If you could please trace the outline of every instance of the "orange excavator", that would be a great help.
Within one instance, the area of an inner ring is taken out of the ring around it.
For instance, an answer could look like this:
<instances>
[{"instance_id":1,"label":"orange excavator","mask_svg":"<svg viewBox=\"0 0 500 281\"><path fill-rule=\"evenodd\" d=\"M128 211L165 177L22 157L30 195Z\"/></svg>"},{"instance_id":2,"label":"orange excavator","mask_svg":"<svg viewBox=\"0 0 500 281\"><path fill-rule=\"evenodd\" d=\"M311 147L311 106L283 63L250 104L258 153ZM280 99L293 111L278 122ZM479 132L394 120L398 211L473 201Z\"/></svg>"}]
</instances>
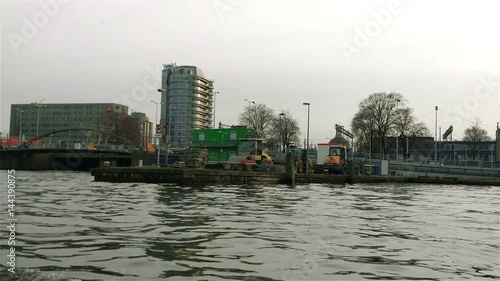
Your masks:
<instances>
[{"instance_id":1,"label":"orange excavator","mask_svg":"<svg viewBox=\"0 0 500 281\"><path fill-rule=\"evenodd\" d=\"M329 164L340 165L341 159L341 157L334 151L333 150L333 154L326 157L324 161L325 164Z\"/></svg>"},{"instance_id":2,"label":"orange excavator","mask_svg":"<svg viewBox=\"0 0 500 281\"><path fill-rule=\"evenodd\" d=\"M343 128L343 126L335 125L336 133L336 137L328 143L322 143L318 144L317 160L318 162L314 167L314 172L318 173L341 174L346 175L348 171L347 170L348 159L349 157L348 152L350 151L348 143L343 137L344 135L350 137L352 142L353 134Z\"/></svg>"},{"instance_id":3,"label":"orange excavator","mask_svg":"<svg viewBox=\"0 0 500 281\"><path fill-rule=\"evenodd\" d=\"M347 165L348 161L347 156L347 146L337 145L339 146L334 146L330 147L331 155L326 156L324 162L325 167L328 167L328 171L329 173L338 174L347 174Z\"/></svg>"}]
</instances>

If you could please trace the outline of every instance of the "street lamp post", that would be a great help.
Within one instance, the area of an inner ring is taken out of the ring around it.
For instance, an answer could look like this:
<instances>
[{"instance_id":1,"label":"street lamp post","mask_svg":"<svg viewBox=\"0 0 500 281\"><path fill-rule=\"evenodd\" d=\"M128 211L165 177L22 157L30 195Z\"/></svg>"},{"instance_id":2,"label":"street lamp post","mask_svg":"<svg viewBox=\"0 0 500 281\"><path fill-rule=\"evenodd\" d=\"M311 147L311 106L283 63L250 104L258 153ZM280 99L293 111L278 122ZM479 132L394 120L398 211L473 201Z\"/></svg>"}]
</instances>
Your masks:
<instances>
[{"instance_id":1,"label":"street lamp post","mask_svg":"<svg viewBox=\"0 0 500 281\"><path fill-rule=\"evenodd\" d=\"M434 159L437 163L437 121L438 115L437 117L438 111L438 106L435 106L435 136L434 142L435 146L435 159Z\"/></svg>"},{"instance_id":2,"label":"street lamp post","mask_svg":"<svg viewBox=\"0 0 500 281\"><path fill-rule=\"evenodd\" d=\"M215 130L216 119L215 121L216 113L216 97L219 92L218 91L214 93L214 100L213 115L213 127Z\"/></svg>"},{"instance_id":3,"label":"street lamp post","mask_svg":"<svg viewBox=\"0 0 500 281\"><path fill-rule=\"evenodd\" d=\"M36 137L40 136L39 135L39 120L40 108L42 107L46 107L46 105L42 105L43 100L37 103L30 103L33 105L37 107L37 126Z\"/></svg>"},{"instance_id":4,"label":"street lamp post","mask_svg":"<svg viewBox=\"0 0 500 281\"><path fill-rule=\"evenodd\" d=\"M168 105L168 113L167 111L168 116L168 120L167 137L167 144L166 161L165 165L166 163L168 166L168 158L170 142L171 134L171 112L172 108L175 109L177 108L175 107L170 106L172 105Z\"/></svg>"},{"instance_id":5,"label":"street lamp post","mask_svg":"<svg viewBox=\"0 0 500 281\"><path fill-rule=\"evenodd\" d=\"M396 161L399 161L399 133L400 132L396 131ZM396 114L398 114L398 110L399 110L398 108L400 100L401 99L396 99Z\"/></svg>"},{"instance_id":6,"label":"street lamp post","mask_svg":"<svg viewBox=\"0 0 500 281\"><path fill-rule=\"evenodd\" d=\"M286 122L285 115L282 111L279 115L280 116L281 130L281 135L283 147L283 152L286 152L286 135L284 134L287 134L286 127Z\"/></svg>"},{"instance_id":7,"label":"street lamp post","mask_svg":"<svg viewBox=\"0 0 500 281\"><path fill-rule=\"evenodd\" d=\"M372 147L373 143L372 145L373 133L372 124L370 124L370 129L369 138L370 136L369 143L369 166L370 172L369 172L371 175L372 156Z\"/></svg>"},{"instance_id":8,"label":"street lamp post","mask_svg":"<svg viewBox=\"0 0 500 281\"><path fill-rule=\"evenodd\" d=\"M308 109L307 129L307 134L306 138L307 140L306 151L306 155L305 159L306 163L306 173L309 173L309 163L308 159L309 145L309 130L310 112L310 103L304 102L303 105L306 105Z\"/></svg>"},{"instance_id":9,"label":"street lamp post","mask_svg":"<svg viewBox=\"0 0 500 281\"><path fill-rule=\"evenodd\" d=\"M21 144L22 140L22 129L21 131L22 125L22 113L26 111L24 110L23 110L16 108L16 111L19 112L20 117L19 122L19 141Z\"/></svg>"},{"instance_id":10,"label":"street lamp post","mask_svg":"<svg viewBox=\"0 0 500 281\"><path fill-rule=\"evenodd\" d=\"M409 162L410 155L409 148L409 138L410 137L406 136L406 145L407 157L406 162Z\"/></svg>"},{"instance_id":11,"label":"street lamp post","mask_svg":"<svg viewBox=\"0 0 500 281\"><path fill-rule=\"evenodd\" d=\"M248 105L250 109L251 104L255 104L255 101L251 101L247 99L243 99L247 102L248 102Z\"/></svg>"},{"instance_id":12,"label":"street lamp post","mask_svg":"<svg viewBox=\"0 0 500 281\"><path fill-rule=\"evenodd\" d=\"M155 125L158 124L158 106L160 103L161 102L156 102L151 100L151 102L155 104L156 105L155 116Z\"/></svg>"},{"instance_id":13,"label":"street lamp post","mask_svg":"<svg viewBox=\"0 0 500 281\"><path fill-rule=\"evenodd\" d=\"M151 102L155 104L156 106L155 125L155 127L158 123L158 105L163 103L159 102L156 102L151 100ZM157 139L157 166L159 166L160 158L160 149L159 145L160 143L158 139L159 138L155 138Z\"/></svg>"},{"instance_id":14,"label":"street lamp post","mask_svg":"<svg viewBox=\"0 0 500 281\"><path fill-rule=\"evenodd\" d=\"M251 101L247 99L243 99L247 102L248 102L248 106L249 110L250 113L251 105L251 104L255 104L255 101ZM255 154L257 154L257 138L255 141ZM256 136L259 137L259 132L256 127Z\"/></svg>"},{"instance_id":15,"label":"street lamp post","mask_svg":"<svg viewBox=\"0 0 500 281\"><path fill-rule=\"evenodd\" d=\"M170 138L171 118L171 112L170 112L172 108L169 100L169 96L167 96L165 100L166 100L166 104L161 103L164 105L166 105L167 109L167 118L168 122L167 126L168 126L167 130L166 143L166 159L165 164L169 165L168 164L168 158L170 142ZM161 93L165 93L169 92L167 90L162 88L163 89L158 89L156 90Z\"/></svg>"}]
</instances>

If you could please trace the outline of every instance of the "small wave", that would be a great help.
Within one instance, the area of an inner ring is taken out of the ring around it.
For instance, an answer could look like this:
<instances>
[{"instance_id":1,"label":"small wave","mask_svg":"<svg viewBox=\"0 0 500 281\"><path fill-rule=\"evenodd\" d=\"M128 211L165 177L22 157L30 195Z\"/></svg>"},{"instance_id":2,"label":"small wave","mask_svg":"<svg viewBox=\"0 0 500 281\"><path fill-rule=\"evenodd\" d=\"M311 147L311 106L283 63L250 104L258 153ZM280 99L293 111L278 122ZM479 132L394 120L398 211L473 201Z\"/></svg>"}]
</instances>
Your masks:
<instances>
[{"instance_id":1,"label":"small wave","mask_svg":"<svg viewBox=\"0 0 500 281\"><path fill-rule=\"evenodd\" d=\"M81 279L67 278L60 274L42 272L38 270L32 269L16 269L14 274L6 270L0 271L0 279L3 281L81 281Z\"/></svg>"}]
</instances>

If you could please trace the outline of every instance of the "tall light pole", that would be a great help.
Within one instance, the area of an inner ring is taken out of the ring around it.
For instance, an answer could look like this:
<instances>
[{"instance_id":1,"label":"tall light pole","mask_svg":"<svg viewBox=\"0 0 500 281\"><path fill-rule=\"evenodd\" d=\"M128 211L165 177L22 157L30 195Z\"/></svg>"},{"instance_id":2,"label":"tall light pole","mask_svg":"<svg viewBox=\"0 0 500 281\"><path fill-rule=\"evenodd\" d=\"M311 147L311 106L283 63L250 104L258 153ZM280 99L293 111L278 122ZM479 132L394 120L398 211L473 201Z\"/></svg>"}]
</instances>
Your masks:
<instances>
[{"instance_id":1,"label":"tall light pole","mask_svg":"<svg viewBox=\"0 0 500 281\"><path fill-rule=\"evenodd\" d=\"M162 103L160 102L156 102L152 100L150 101L156 105L155 118L155 125L158 124L158 105Z\"/></svg>"},{"instance_id":2,"label":"tall light pole","mask_svg":"<svg viewBox=\"0 0 500 281\"><path fill-rule=\"evenodd\" d=\"M248 102L249 113L250 115L251 104L255 104L255 101L251 101L247 99L243 99L247 102ZM256 137L257 137L261 136L259 134L259 130L258 132L257 128L255 128L256 130ZM256 139L255 143L256 153L257 151L257 141Z\"/></svg>"},{"instance_id":3,"label":"tall light pole","mask_svg":"<svg viewBox=\"0 0 500 281\"><path fill-rule=\"evenodd\" d=\"M164 103L152 101L152 100L150 101L156 105L155 121L156 122L155 125L159 124L158 123L158 105L164 105ZM160 143L158 140L158 144ZM156 135L156 132L155 133Z\"/></svg>"},{"instance_id":4,"label":"tall light pole","mask_svg":"<svg viewBox=\"0 0 500 281\"><path fill-rule=\"evenodd\" d=\"M283 135L281 135L283 147L283 152L286 152L286 135L284 134L287 134L286 127L286 122L285 115L282 111L279 115L281 126L282 127L281 134Z\"/></svg>"},{"instance_id":5,"label":"tall light pole","mask_svg":"<svg viewBox=\"0 0 500 281\"><path fill-rule=\"evenodd\" d=\"M158 122L158 105L163 103L159 102L156 102L151 100L151 102L155 104L156 106L155 126L155 129ZM160 143L157 137L157 166L159 166L160 153L160 149L159 145ZM155 133L156 135L156 132Z\"/></svg>"},{"instance_id":6,"label":"tall light pole","mask_svg":"<svg viewBox=\"0 0 500 281\"><path fill-rule=\"evenodd\" d=\"M309 145L309 130L310 112L310 103L304 102L303 105L306 105L308 109L307 129L307 133L306 140L307 138L306 153L306 160L305 158L306 164L306 173L309 173L309 163L308 159Z\"/></svg>"},{"instance_id":7,"label":"tall light pole","mask_svg":"<svg viewBox=\"0 0 500 281\"><path fill-rule=\"evenodd\" d=\"M406 162L409 162L410 153L409 150L409 138L410 137L406 136L406 145L407 157Z\"/></svg>"},{"instance_id":8,"label":"tall light pole","mask_svg":"<svg viewBox=\"0 0 500 281\"><path fill-rule=\"evenodd\" d=\"M22 113L26 111L24 110L22 110L18 108L16 108L16 111L19 112L20 117L19 122L19 141L21 144L22 140L22 129L21 131L22 125Z\"/></svg>"},{"instance_id":9,"label":"tall light pole","mask_svg":"<svg viewBox=\"0 0 500 281\"><path fill-rule=\"evenodd\" d=\"M218 91L214 93L214 100L213 115L213 127L215 130L216 119L215 121L216 107L216 97L219 92L220 91Z\"/></svg>"},{"instance_id":10,"label":"tall light pole","mask_svg":"<svg viewBox=\"0 0 500 281\"><path fill-rule=\"evenodd\" d=\"M33 105L37 107L37 126L36 137L40 136L39 135L39 120L40 108L42 107L46 107L46 105L42 105L42 103L44 100L43 98L41 101L36 103L37 102L30 103Z\"/></svg>"},{"instance_id":11,"label":"tall light pole","mask_svg":"<svg viewBox=\"0 0 500 281\"><path fill-rule=\"evenodd\" d=\"M255 101L251 101L247 99L243 99L247 102L248 102L248 105L250 109L251 104L255 104Z\"/></svg>"},{"instance_id":12,"label":"tall light pole","mask_svg":"<svg viewBox=\"0 0 500 281\"><path fill-rule=\"evenodd\" d=\"M168 111L168 120L167 137L167 145L166 160L165 164L169 165L168 164L168 158L170 142L171 132L171 112L172 108L175 109L177 108L175 107L170 106L172 105L167 105Z\"/></svg>"},{"instance_id":13,"label":"tall light pole","mask_svg":"<svg viewBox=\"0 0 500 281\"><path fill-rule=\"evenodd\" d=\"M171 126L172 126L171 121L171 110L172 108L170 102L169 97L167 94L166 100L166 104L164 104L162 105L166 105L167 111L167 118L168 122L167 126L168 126L167 130L166 143L166 157L165 164L169 165L168 164L168 158L170 142L170 138ZM168 93L167 89L162 89L164 88L160 89L157 89L158 92L163 93Z\"/></svg>"},{"instance_id":14,"label":"tall light pole","mask_svg":"<svg viewBox=\"0 0 500 281\"><path fill-rule=\"evenodd\" d=\"M438 112L438 106L435 106L435 136L434 142L435 144L435 160L437 163L437 137L438 139L437 132L437 124L438 120L437 122L438 114L437 116Z\"/></svg>"},{"instance_id":15,"label":"tall light pole","mask_svg":"<svg viewBox=\"0 0 500 281\"><path fill-rule=\"evenodd\" d=\"M399 133L397 130L396 135L396 161L399 161L399 140L398 135L399 137ZM398 110L399 110L398 106L399 106L400 99L396 99L396 115L397 113L398 115ZM397 119L397 115L396 116Z\"/></svg>"}]
</instances>

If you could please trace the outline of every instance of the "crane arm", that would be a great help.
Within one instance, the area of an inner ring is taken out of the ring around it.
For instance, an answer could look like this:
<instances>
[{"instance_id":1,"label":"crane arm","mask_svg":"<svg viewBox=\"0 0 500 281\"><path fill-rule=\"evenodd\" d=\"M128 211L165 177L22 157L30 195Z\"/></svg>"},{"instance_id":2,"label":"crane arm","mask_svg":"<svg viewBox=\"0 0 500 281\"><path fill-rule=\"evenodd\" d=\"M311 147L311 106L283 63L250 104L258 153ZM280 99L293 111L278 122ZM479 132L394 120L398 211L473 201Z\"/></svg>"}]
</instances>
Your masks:
<instances>
[{"instance_id":1,"label":"crane arm","mask_svg":"<svg viewBox=\"0 0 500 281\"><path fill-rule=\"evenodd\" d=\"M343 128L343 126L338 126L340 125L335 124L335 128L338 132L339 131L345 135L351 138L352 140L354 137L354 135L349 131Z\"/></svg>"}]
</instances>

